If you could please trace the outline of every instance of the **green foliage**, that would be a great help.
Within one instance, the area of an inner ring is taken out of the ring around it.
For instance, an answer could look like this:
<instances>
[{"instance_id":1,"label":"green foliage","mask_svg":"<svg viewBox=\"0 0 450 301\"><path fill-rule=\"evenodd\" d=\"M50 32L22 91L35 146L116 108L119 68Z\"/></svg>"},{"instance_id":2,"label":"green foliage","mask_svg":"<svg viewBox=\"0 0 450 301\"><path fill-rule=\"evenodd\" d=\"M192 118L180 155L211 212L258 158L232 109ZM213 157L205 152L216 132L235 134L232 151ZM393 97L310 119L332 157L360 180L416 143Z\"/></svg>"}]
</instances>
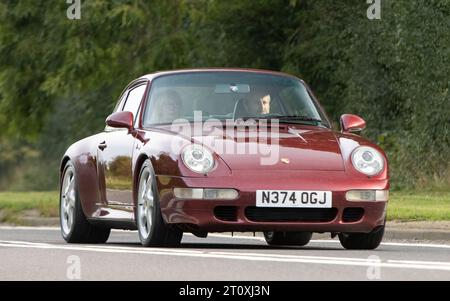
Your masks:
<instances>
[{"instance_id":1,"label":"green foliage","mask_svg":"<svg viewBox=\"0 0 450 301\"><path fill-rule=\"evenodd\" d=\"M296 15L300 10L296 5L290 5L290 1L278 0L261 0L259 1L202 1L207 4L202 16L198 18L191 31L200 41L198 50L203 58L200 62L209 66L232 67L243 67L279 70L283 64L284 49L288 44L289 38L296 29Z\"/></svg>"},{"instance_id":2,"label":"green foliage","mask_svg":"<svg viewBox=\"0 0 450 301\"><path fill-rule=\"evenodd\" d=\"M367 1L353 0L342 2L322 0L259 0L255 1L183 0L155 1L133 0L98 0L82 1L81 20L67 20L66 15L67 4L63 1L52 2L4 0L0 2L0 168L0 188L45 189L56 187L59 159L66 148L74 141L102 130L105 118L112 109L121 91L129 81L143 74L164 69L216 66L263 68L286 71L303 77L311 86L336 124L341 113L355 113L367 120L368 128L363 134L381 145L389 155L393 187L420 187L430 185L450 186L450 101L448 72L450 64L450 0L382 0L381 20L367 20Z\"/></svg>"},{"instance_id":3,"label":"green foliage","mask_svg":"<svg viewBox=\"0 0 450 301\"><path fill-rule=\"evenodd\" d=\"M288 49L285 70L303 75L313 86L335 120L344 112L359 114L367 121L368 127L364 134L384 148L390 160L393 185L399 188L434 184L450 186L450 97L449 93L450 39L448 28L450 21L450 1L402 1L384 0L382 4L382 20L370 21L365 16L367 5L360 1L349 1L345 4L328 1L309 2L299 16L302 23L298 34ZM317 22L325 17L327 22Z\"/></svg>"}]
</instances>

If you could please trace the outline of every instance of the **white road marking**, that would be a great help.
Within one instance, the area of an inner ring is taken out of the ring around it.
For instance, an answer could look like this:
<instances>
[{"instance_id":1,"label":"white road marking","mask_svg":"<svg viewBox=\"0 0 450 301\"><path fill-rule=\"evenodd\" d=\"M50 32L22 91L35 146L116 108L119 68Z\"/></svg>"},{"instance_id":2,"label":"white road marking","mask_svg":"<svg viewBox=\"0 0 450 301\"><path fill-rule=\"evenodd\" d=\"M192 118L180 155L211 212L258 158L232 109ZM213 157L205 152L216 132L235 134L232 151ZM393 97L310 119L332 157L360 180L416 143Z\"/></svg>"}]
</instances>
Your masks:
<instances>
[{"instance_id":1,"label":"white road marking","mask_svg":"<svg viewBox=\"0 0 450 301\"><path fill-rule=\"evenodd\" d=\"M439 248L450 249L450 245L444 244L438 244L418 243L403 243L387 242L383 242L385 243L381 243L381 245L390 246L395 246L414 247L420 247L435 248ZM337 240L312 240L309 242L326 243L341 243Z\"/></svg>"},{"instance_id":2,"label":"white road marking","mask_svg":"<svg viewBox=\"0 0 450 301\"><path fill-rule=\"evenodd\" d=\"M312 256L291 255L271 254L236 252L198 251L161 248L153 248L149 249L128 247L102 246L86 245L62 245L0 240L0 247L13 248L24 248L47 249L94 252L132 254L138 254L187 257L214 258L253 261L283 262L286 263L300 263L355 266L395 268L406 269L435 270L450 271L450 264L445 262L419 261L414 262L402 261L383 261L375 262L369 259L357 258Z\"/></svg>"},{"instance_id":3,"label":"white road marking","mask_svg":"<svg viewBox=\"0 0 450 301\"><path fill-rule=\"evenodd\" d=\"M392 246L418 247L441 248L446 248L450 249L450 245L446 244L431 244L425 243L406 243L386 242L382 242L381 245ZM242 236L236 235L230 236L232 235L216 234L208 234L208 237L228 238L243 239L262 241L265 241L264 237ZM310 242L317 243L336 243L340 244L339 240L327 239L319 239L315 240L311 240ZM184 234L191 235L193 234L187 233Z\"/></svg>"},{"instance_id":4,"label":"white road marking","mask_svg":"<svg viewBox=\"0 0 450 301\"><path fill-rule=\"evenodd\" d=\"M52 226L35 226L37 227L31 226L0 226L0 230L23 230L50 231L60 231L60 227ZM112 232L123 233L131 232L135 232L138 230L130 230L116 229L112 229Z\"/></svg>"},{"instance_id":5,"label":"white road marking","mask_svg":"<svg viewBox=\"0 0 450 301\"><path fill-rule=\"evenodd\" d=\"M109 249L118 250L131 251L135 251L140 249L145 251L146 250L161 252L178 253L201 254L205 253L205 251L195 250L179 249L175 248L157 248L159 247L146 248L139 245L138 247L126 247L120 246L98 245L89 245L90 248L99 249Z\"/></svg>"},{"instance_id":6,"label":"white road marking","mask_svg":"<svg viewBox=\"0 0 450 301\"><path fill-rule=\"evenodd\" d=\"M387 262L394 263L399 263L416 264L421 264L436 265L440 265L449 266L450 268L450 262L439 262L423 261L405 260L387 260Z\"/></svg>"},{"instance_id":7,"label":"white road marking","mask_svg":"<svg viewBox=\"0 0 450 301\"><path fill-rule=\"evenodd\" d=\"M48 227L40 226L36 227L26 226L0 226L0 230L35 230L40 231L38 230L45 231L51 230L56 231L60 231L60 228L58 227Z\"/></svg>"},{"instance_id":8,"label":"white road marking","mask_svg":"<svg viewBox=\"0 0 450 301\"><path fill-rule=\"evenodd\" d=\"M437 248L441 248L450 249L450 245L444 244L436 244L418 243L402 243L388 242L384 242L386 243L381 243L382 245L395 246L399 246L416 247L420 247Z\"/></svg>"},{"instance_id":9,"label":"white road marking","mask_svg":"<svg viewBox=\"0 0 450 301\"><path fill-rule=\"evenodd\" d=\"M386 242L382 242L381 245L389 246L412 247L438 248L450 249L450 244L443 244L421 243L408 243ZM0 230L21 230L54 231L60 231L60 227L40 227L18 226L0 226ZM254 236L235 235L231 236L231 235L215 233L210 233L207 237L228 238L241 239L250 240L265 241L264 237L258 236L252 237ZM339 240L325 239L320 239L316 240L312 240L309 242L316 243L335 243L339 244ZM136 232L136 231L113 229L112 231L116 233L127 233ZM184 235L195 236L189 233L185 233Z\"/></svg>"},{"instance_id":10,"label":"white road marking","mask_svg":"<svg viewBox=\"0 0 450 301\"><path fill-rule=\"evenodd\" d=\"M252 253L244 252L246 253L232 252L222 252L212 251L211 254L228 255L236 254L237 255L258 256L265 257L286 258L293 258L314 259L334 260L353 261L367 262L367 259L363 258L338 257L315 256L293 255L274 254L260 253Z\"/></svg>"}]
</instances>

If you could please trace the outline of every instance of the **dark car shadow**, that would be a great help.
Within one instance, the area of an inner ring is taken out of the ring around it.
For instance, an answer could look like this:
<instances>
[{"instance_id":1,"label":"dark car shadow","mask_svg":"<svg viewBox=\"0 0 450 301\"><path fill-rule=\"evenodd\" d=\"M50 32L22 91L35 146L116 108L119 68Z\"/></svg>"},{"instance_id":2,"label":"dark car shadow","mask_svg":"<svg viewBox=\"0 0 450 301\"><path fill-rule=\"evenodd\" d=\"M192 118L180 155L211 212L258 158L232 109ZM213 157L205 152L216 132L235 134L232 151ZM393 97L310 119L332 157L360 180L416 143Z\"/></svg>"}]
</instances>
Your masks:
<instances>
[{"instance_id":1,"label":"dark car shadow","mask_svg":"<svg viewBox=\"0 0 450 301\"><path fill-rule=\"evenodd\" d=\"M326 247L298 246L271 246L267 245L247 244L235 244L229 243L231 244L217 243L182 243L180 248L189 248L212 249L225 249L256 250L254 249L261 250L338 250L343 248Z\"/></svg>"},{"instance_id":2,"label":"dark car shadow","mask_svg":"<svg viewBox=\"0 0 450 301\"><path fill-rule=\"evenodd\" d=\"M325 251L336 250L343 250L343 247L332 247L306 246L273 246L258 244L246 244L238 243L240 244L230 243L195 243L189 242L183 243L183 242L178 246L169 248L174 249L191 249L214 250L220 250L218 249L227 250L306 250L321 250ZM133 243L109 242L105 245L127 247L134 247L138 248L143 246L139 242Z\"/></svg>"}]
</instances>

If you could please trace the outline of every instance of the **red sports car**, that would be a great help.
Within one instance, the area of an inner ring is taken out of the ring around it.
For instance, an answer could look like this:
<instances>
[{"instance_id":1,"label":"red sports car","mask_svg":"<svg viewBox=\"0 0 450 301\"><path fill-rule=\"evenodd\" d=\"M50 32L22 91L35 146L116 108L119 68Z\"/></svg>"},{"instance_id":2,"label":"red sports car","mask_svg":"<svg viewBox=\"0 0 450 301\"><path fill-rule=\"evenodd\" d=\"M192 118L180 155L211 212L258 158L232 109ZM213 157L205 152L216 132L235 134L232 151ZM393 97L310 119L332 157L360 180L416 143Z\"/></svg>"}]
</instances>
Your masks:
<instances>
[{"instance_id":1,"label":"red sports car","mask_svg":"<svg viewBox=\"0 0 450 301\"><path fill-rule=\"evenodd\" d=\"M138 230L140 240L144 246L175 246L179 244L185 231L205 238L209 232L227 232L262 231L268 245L307 245L313 232L330 232L332 237L338 235L341 243L346 249L375 249L380 243L384 233L389 184L387 159L382 149L357 134L365 128L365 121L356 115L343 114L340 121L341 131L333 131L329 120L308 86L299 78L283 73L260 70L236 69L196 69L153 73L134 80L123 91L112 114L106 119L105 131L79 141L70 146L62 158L60 170L60 216L62 237L69 243L102 243L107 241L111 228Z\"/></svg>"}]
</instances>

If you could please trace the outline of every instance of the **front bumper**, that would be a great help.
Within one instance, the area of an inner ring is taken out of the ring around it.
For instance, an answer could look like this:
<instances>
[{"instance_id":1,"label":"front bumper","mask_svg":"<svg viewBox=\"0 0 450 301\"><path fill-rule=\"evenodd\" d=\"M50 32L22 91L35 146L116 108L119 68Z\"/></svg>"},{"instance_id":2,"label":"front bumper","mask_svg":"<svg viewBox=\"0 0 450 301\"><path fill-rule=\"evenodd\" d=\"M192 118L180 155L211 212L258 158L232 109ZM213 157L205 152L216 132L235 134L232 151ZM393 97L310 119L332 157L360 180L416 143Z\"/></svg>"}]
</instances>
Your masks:
<instances>
[{"instance_id":1,"label":"front bumper","mask_svg":"<svg viewBox=\"0 0 450 301\"><path fill-rule=\"evenodd\" d=\"M299 231L322 232L369 232L384 223L386 215L387 202L376 202L372 201L358 202L350 202L345 199L345 194L347 190L368 189L385 190L389 189L388 180L377 180L368 178L356 179L349 179L345 172L331 171L324 172L310 171L289 171L275 172L261 171L255 172L243 171L238 174L222 177L187 178L179 177L157 176L161 210L164 220L170 224L177 224L188 231L221 232L233 231L237 232L254 231ZM307 209L289 208L277 209L269 208L256 208L256 193L257 189L300 190L332 190L332 209ZM173 196L173 187L206 188L233 188L239 190L239 197L234 200L202 200L178 199Z\"/></svg>"}]
</instances>

